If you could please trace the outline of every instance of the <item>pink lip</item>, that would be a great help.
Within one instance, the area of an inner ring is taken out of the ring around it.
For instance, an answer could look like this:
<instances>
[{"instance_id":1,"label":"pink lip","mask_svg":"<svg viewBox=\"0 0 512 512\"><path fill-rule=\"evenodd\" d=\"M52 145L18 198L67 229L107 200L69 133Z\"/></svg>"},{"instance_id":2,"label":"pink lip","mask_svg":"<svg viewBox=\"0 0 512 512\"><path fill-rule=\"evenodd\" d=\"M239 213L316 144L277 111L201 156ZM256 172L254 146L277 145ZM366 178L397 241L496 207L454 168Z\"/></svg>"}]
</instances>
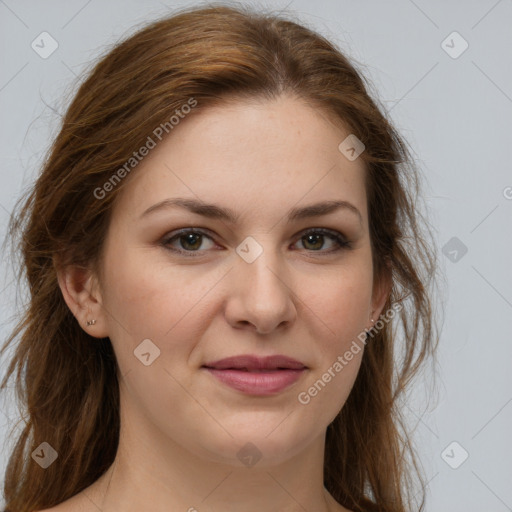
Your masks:
<instances>
[{"instance_id":1,"label":"pink lip","mask_svg":"<svg viewBox=\"0 0 512 512\"><path fill-rule=\"evenodd\" d=\"M220 381L237 390L254 395L270 395L280 392L298 380L307 367L298 361L285 356L276 356L260 357L247 355L232 357L209 363L203 366L207 370Z\"/></svg>"},{"instance_id":2,"label":"pink lip","mask_svg":"<svg viewBox=\"0 0 512 512\"><path fill-rule=\"evenodd\" d=\"M221 370L207 368L208 371L219 380L233 388L248 394L257 395L269 395L277 393L283 390L299 379L305 369L299 370L279 370L260 372L262 371L250 371L229 369Z\"/></svg>"}]
</instances>

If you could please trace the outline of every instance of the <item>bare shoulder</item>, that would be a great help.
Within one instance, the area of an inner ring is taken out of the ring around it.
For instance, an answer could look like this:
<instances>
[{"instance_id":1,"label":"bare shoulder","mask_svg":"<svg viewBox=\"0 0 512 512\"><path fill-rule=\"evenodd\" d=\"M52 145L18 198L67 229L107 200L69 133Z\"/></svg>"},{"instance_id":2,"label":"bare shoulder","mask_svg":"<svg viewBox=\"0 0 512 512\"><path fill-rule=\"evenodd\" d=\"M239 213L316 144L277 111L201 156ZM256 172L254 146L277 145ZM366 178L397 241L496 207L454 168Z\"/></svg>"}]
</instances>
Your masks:
<instances>
[{"instance_id":1,"label":"bare shoulder","mask_svg":"<svg viewBox=\"0 0 512 512\"><path fill-rule=\"evenodd\" d=\"M78 493L55 506L36 512L97 512L103 508L101 506L104 499L105 490L105 486L108 482L105 474L100 477L100 478Z\"/></svg>"},{"instance_id":2,"label":"bare shoulder","mask_svg":"<svg viewBox=\"0 0 512 512\"><path fill-rule=\"evenodd\" d=\"M98 507L94 505L94 503L83 494L80 493L53 507L36 512L98 512Z\"/></svg>"}]
</instances>

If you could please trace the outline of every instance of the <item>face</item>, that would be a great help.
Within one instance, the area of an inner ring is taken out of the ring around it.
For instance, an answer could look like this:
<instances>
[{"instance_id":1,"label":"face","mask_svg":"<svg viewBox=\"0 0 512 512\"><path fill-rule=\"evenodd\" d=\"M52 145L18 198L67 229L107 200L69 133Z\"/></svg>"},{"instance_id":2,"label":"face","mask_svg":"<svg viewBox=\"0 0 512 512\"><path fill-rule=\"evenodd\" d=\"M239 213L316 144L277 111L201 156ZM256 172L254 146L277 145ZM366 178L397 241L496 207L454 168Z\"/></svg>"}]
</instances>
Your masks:
<instances>
[{"instance_id":1,"label":"face","mask_svg":"<svg viewBox=\"0 0 512 512\"><path fill-rule=\"evenodd\" d=\"M104 328L112 343L118 360L122 411L134 427L209 460L241 465L237 452L250 441L262 455L261 465L288 459L322 436L347 399L359 369L363 350L353 351L351 361L339 362L363 330L370 327L370 316L377 320L383 301L372 289L373 275L362 159L349 161L337 148L347 135L314 109L297 99L286 96L274 101L236 102L207 109L182 121L141 163L117 202L104 246L100 292ZM284 361L273 361L265 373L250 368L255 360L225 364L239 369L210 370L205 367L225 358L246 355L261 357L283 355L300 363L292 370ZM218 208L193 211L185 206L158 203L179 198L214 205ZM313 215L304 207L326 202L346 202L329 212ZM233 218L218 215L221 209L229 212Z\"/></svg>"}]
</instances>

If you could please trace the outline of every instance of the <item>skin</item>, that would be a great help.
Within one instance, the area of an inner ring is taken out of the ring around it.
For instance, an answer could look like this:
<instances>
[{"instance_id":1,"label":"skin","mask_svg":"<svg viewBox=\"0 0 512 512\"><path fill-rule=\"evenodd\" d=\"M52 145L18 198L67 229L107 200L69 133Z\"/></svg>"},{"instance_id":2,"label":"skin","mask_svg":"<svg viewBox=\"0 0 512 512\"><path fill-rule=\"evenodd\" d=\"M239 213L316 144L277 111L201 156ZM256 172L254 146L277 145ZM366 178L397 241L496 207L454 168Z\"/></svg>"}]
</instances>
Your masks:
<instances>
[{"instance_id":1,"label":"skin","mask_svg":"<svg viewBox=\"0 0 512 512\"><path fill-rule=\"evenodd\" d=\"M390 290L389 280L374 281L362 160L349 161L337 148L347 135L311 106L290 95L273 100L234 101L190 115L142 161L116 203L104 248L100 276L70 266L58 275L63 296L81 326L94 337L110 337L120 367L121 433L117 458L109 470L93 485L51 511L195 511L346 511L323 487L323 458L326 428L344 405L360 367L363 349L305 406L298 401L298 393L308 390L366 328L379 317ZM283 354L299 360L308 367L298 382L270 397L250 396L226 386L200 367L207 362L238 354ZM236 224L207 218L177 207L160 210L139 218L148 207L173 196L197 199L234 210L240 217ZM290 209L328 200L347 200L359 210L362 219L347 209L286 224L285 217ZM162 238L185 226L209 231L200 241L176 238L169 245L193 255L174 253L162 244ZM337 241L326 235L310 242L302 233L308 228L325 228L337 231L350 241L350 247L333 252ZM143 339L151 339L161 354L147 367L133 353ZM235 250L250 235L264 251L253 263L247 263ZM236 453L250 441L262 457L252 468L240 462ZM97 324L85 325L92 318Z\"/></svg>"}]
</instances>

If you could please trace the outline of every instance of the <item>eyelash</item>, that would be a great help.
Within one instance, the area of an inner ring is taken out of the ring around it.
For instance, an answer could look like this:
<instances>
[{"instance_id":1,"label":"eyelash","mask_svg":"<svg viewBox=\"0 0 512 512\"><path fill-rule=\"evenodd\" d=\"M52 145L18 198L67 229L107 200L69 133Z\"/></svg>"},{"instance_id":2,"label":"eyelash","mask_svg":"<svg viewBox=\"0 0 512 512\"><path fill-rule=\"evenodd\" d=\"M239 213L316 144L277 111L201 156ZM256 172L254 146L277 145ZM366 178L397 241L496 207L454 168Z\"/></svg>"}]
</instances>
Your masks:
<instances>
[{"instance_id":1,"label":"eyelash","mask_svg":"<svg viewBox=\"0 0 512 512\"><path fill-rule=\"evenodd\" d=\"M311 228L301 233L301 235L298 240L300 240L304 237L312 234L317 235L322 235L327 236L334 240L338 247L327 251L317 250L305 250L314 253L333 254L345 249L351 249L351 242L345 239L339 232L323 228ZM185 228L176 232L171 236L167 236L161 241L161 245L172 252L184 255L188 257L198 257L203 251L198 250L194 251L174 248L170 246L170 243L188 234L198 234L207 237L213 241L212 237L206 232L198 228Z\"/></svg>"}]
</instances>

